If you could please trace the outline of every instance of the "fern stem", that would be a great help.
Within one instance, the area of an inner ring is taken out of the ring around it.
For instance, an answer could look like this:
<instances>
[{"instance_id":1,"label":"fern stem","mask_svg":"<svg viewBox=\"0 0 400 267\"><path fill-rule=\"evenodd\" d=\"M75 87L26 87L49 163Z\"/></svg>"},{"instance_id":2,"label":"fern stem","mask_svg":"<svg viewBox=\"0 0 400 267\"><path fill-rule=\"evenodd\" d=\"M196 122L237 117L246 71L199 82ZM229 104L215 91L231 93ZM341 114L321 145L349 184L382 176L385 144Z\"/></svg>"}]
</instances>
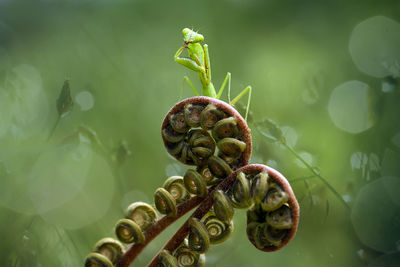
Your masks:
<instances>
[{"instance_id":1,"label":"fern stem","mask_svg":"<svg viewBox=\"0 0 400 267\"><path fill-rule=\"evenodd\" d=\"M171 217L165 216L156 222L146 230L144 234L145 236L145 242L142 244L135 244L130 247L121 258L115 267L128 267L130 263L132 263L146 246L156 237L162 232L170 225L185 214L201 203L204 199L197 196L192 197L192 198L178 206L177 216Z\"/></svg>"},{"instance_id":2,"label":"fern stem","mask_svg":"<svg viewBox=\"0 0 400 267\"><path fill-rule=\"evenodd\" d=\"M317 177L325 184L328 188L342 203L348 209L350 209L350 206L348 204L336 190L328 181L317 172L316 172L314 168L303 159L294 149L285 143L280 143L287 149L298 159Z\"/></svg>"}]
</instances>

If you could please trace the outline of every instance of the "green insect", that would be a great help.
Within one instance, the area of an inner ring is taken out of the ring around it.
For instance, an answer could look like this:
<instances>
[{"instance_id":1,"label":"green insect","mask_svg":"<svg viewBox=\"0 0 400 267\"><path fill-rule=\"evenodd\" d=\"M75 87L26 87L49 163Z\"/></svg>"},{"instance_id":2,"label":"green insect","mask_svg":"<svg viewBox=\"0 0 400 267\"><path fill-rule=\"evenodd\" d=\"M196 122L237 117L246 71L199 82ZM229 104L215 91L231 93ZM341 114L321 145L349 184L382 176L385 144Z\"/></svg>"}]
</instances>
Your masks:
<instances>
[{"instance_id":1,"label":"green insect","mask_svg":"<svg viewBox=\"0 0 400 267\"><path fill-rule=\"evenodd\" d=\"M247 120L252 90L251 86L248 86L231 101L230 96L230 92L231 74L228 72L217 94L211 79L211 72L208 48L208 44L200 45L204 41L204 37L205 36L185 27L182 31L184 38L184 42L183 46L179 48L174 57L176 62L198 73L203 87L203 95L206 96L218 99L220 98L227 83L228 83L228 101L230 105L234 105L237 101L247 93L248 93L248 98L245 116L245 120ZM184 78L194 92L196 96L200 95L186 75ZM187 48L188 57L179 57Z\"/></svg>"}]
</instances>

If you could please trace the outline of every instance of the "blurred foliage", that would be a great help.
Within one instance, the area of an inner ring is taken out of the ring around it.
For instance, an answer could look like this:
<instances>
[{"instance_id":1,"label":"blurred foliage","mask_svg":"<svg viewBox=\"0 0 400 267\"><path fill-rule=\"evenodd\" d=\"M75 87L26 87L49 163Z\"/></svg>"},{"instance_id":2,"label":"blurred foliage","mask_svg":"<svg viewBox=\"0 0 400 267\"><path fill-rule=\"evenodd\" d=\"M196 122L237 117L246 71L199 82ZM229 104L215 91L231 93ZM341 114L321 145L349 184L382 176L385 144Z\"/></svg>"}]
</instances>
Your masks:
<instances>
[{"instance_id":1,"label":"blurred foliage","mask_svg":"<svg viewBox=\"0 0 400 267\"><path fill-rule=\"evenodd\" d=\"M173 61L173 55L182 43L181 28L190 26L204 34L210 50L214 84L218 87L229 70L232 74L232 96L249 84L254 88L249 120L253 133L254 151L251 162L263 163L279 170L290 180L301 205L301 220L297 236L288 247L279 252L263 253L255 249L246 238L244 213L236 212L234 237L222 245L213 246L207 254L207 266L291 266L399 266L400 226L399 180L400 176L400 87L400 2L396 0L372 1L284 1L265 0L185 1L116 1L64 0L22 1L0 0L0 182L0 266L79 266L96 241L105 236L113 236L113 226L129 203L136 201L152 202L152 193L169 175L183 175L187 167L175 163L165 152L160 135L161 122L164 115L177 100L191 96L191 91L182 81L185 74L194 75ZM134 266L144 266L179 226L181 220L169 228L144 251ZM240 111L245 100L237 105Z\"/></svg>"}]
</instances>

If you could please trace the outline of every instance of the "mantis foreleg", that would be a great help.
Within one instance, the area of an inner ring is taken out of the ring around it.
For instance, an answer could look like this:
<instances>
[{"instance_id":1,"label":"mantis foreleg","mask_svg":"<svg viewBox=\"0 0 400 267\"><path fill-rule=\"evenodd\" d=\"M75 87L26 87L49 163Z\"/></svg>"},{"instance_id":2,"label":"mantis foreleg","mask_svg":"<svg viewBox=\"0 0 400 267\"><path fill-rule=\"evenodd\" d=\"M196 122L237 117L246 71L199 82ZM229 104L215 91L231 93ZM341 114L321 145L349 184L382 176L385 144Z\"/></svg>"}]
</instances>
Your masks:
<instances>
[{"instance_id":1,"label":"mantis foreleg","mask_svg":"<svg viewBox=\"0 0 400 267\"><path fill-rule=\"evenodd\" d=\"M179 57L182 52L186 49L186 46L182 46L176 53L174 57L174 60L178 63L194 71L198 72L205 73L205 69L204 66L199 65L196 61L190 58L182 57L184 58Z\"/></svg>"}]
</instances>

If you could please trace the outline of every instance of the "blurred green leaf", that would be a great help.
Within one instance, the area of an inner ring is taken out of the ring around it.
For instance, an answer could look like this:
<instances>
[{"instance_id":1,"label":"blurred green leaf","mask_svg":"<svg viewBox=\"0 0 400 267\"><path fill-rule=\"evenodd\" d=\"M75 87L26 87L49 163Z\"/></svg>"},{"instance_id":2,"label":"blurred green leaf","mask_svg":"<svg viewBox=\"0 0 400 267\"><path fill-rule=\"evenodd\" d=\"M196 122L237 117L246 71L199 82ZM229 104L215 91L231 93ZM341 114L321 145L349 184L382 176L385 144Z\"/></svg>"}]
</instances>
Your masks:
<instances>
[{"instance_id":1,"label":"blurred green leaf","mask_svg":"<svg viewBox=\"0 0 400 267\"><path fill-rule=\"evenodd\" d=\"M65 80L64 84L61 91L56 103L57 105L57 110L60 117L65 117L71 110L73 105L73 101L71 95L69 80Z\"/></svg>"},{"instance_id":2,"label":"blurred green leaf","mask_svg":"<svg viewBox=\"0 0 400 267\"><path fill-rule=\"evenodd\" d=\"M395 252L397 253L394 253L383 255L372 260L368 266L371 267L383 267L381 266L390 267L394 267L399 266L400 258L400 252Z\"/></svg>"},{"instance_id":3,"label":"blurred green leaf","mask_svg":"<svg viewBox=\"0 0 400 267\"><path fill-rule=\"evenodd\" d=\"M82 135L88 139L92 143L101 146L103 146L96 132L97 131L95 131L89 127L85 125L80 125L78 129L78 133Z\"/></svg>"},{"instance_id":4,"label":"blurred green leaf","mask_svg":"<svg viewBox=\"0 0 400 267\"><path fill-rule=\"evenodd\" d=\"M128 146L128 143L124 140L123 140L118 147L114 149L113 156L113 160L120 164L124 163L125 161L132 153Z\"/></svg>"},{"instance_id":5,"label":"blurred green leaf","mask_svg":"<svg viewBox=\"0 0 400 267\"><path fill-rule=\"evenodd\" d=\"M357 196L351 212L351 221L358 237L363 244L375 250L383 252L392 252L398 250L398 240L400 240L400 198L398 194L400 190L400 181L399 177L387 176L376 180L362 187Z\"/></svg>"},{"instance_id":6,"label":"blurred green leaf","mask_svg":"<svg viewBox=\"0 0 400 267\"><path fill-rule=\"evenodd\" d=\"M283 134L282 130L273 120L269 119L265 119L262 123L259 124L259 127L260 133L270 141L273 142L279 142L283 144L286 144L286 140Z\"/></svg>"}]
</instances>

